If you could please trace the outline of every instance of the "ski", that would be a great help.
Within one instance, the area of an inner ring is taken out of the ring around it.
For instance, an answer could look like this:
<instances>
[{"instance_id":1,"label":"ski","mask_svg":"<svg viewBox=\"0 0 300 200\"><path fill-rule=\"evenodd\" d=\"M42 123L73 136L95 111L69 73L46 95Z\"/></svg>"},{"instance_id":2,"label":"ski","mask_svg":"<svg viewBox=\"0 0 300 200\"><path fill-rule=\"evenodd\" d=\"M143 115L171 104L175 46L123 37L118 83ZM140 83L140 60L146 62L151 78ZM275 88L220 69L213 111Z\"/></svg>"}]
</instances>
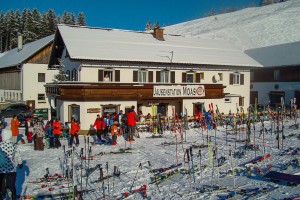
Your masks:
<instances>
[{"instance_id":1,"label":"ski","mask_svg":"<svg viewBox=\"0 0 300 200\"><path fill-rule=\"evenodd\" d=\"M128 153L132 153L132 152L127 150L124 150L120 151L114 151L106 153L107 152L101 152L103 153L92 156L86 157L87 156L82 156L81 159L84 160L93 160L100 159L99 157L107 155L119 154Z\"/></svg>"},{"instance_id":2,"label":"ski","mask_svg":"<svg viewBox=\"0 0 300 200\"><path fill-rule=\"evenodd\" d=\"M239 165L240 166L244 166L248 164L255 164L255 163L263 161L265 159L270 158L270 154L266 154L265 156L258 156L255 158L249 161Z\"/></svg>"},{"instance_id":3,"label":"ski","mask_svg":"<svg viewBox=\"0 0 300 200\"><path fill-rule=\"evenodd\" d=\"M124 199L128 197L137 193L141 193L144 198L147 197L147 192L146 194L147 186L145 183L144 185L143 185L139 188L126 192L122 193L122 196L120 198L116 198L119 200Z\"/></svg>"},{"instance_id":4,"label":"ski","mask_svg":"<svg viewBox=\"0 0 300 200\"><path fill-rule=\"evenodd\" d=\"M167 167L163 168L158 168L150 170L150 172L155 173L161 173L172 169L176 168L183 165L181 164L183 163L179 163L177 166L177 164L173 164Z\"/></svg>"},{"instance_id":5,"label":"ski","mask_svg":"<svg viewBox=\"0 0 300 200\"><path fill-rule=\"evenodd\" d=\"M272 180L279 181L286 181L289 185L289 183L293 183L300 184L300 175L289 174L275 171L269 171L268 173L264 175L264 177Z\"/></svg>"}]
</instances>

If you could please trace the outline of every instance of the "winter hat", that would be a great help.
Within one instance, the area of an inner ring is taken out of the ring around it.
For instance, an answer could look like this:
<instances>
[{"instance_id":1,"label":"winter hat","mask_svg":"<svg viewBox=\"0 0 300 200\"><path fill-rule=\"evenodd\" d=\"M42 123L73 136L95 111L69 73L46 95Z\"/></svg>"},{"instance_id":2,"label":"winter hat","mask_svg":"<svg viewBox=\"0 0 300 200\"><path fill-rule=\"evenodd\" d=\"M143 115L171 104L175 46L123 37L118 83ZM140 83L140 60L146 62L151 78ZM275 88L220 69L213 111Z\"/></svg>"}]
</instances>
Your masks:
<instances>
[{"instance_id":1,"label":"winter hat","mask_svg":"<svg viewBox=\"0 0 300 200\"><path fill-rule=\"evenodd\" d=\"M1 134L2 136L2 142L7 142L12 141L12 132L9 127L5 127L7 128L3 129Z\"/></svg>"}]
</instances>

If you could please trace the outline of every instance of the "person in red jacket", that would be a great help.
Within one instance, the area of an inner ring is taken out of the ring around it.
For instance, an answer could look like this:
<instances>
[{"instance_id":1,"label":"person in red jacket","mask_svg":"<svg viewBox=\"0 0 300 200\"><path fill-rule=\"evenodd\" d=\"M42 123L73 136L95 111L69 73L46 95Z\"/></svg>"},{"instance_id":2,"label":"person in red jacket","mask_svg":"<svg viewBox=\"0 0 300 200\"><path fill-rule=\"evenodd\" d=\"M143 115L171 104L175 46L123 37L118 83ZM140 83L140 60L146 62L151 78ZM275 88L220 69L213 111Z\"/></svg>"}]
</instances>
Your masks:
<instances>
[{"instance_id":1,"label":"person in red jacket","mask_svg":"<svg viewBox=\"0 0 300 200\"><path fill-rule=\"evenodd\" d=\"M127 141L131 142L134 141L133 137L135 133L136 121L138 121L138 117L134 109L135 109L135 106L132 106L130 110L126 113L127 118L128 132L128 136Z\"/></svg>"},{"instance_id":2,"label":"person in red jacket","mask_svg":"<svg viewBox=\"0 0 300 200\"><path fill-rule=\"evenodd\" d=\"M96 127L96 131L97 137L99 142L105 142L105 138L104 137L106 125L103 120L102 117L101 119L99 114L98 114L93 126L95 129Z\"/></svg>"},{"instance_id":3,"label":"person in red jacket","mask_svg":"<svg viewBox=\"0 0 300 200\"><path fill-rule=\"evenodd\" d=\"M57 118L54 121L52 126L54 135L54 147L57 148L61 147L61 144L59 139L62 129L61 125Z\"/></svg>"},{"instance_id":4,"label":"person in red jacket","mask_svg":"<svg viewBox=\"0 0 300 200\"><path fill-rule=\"evenodd\" d=\"M74 136L76 141L76 146L79 146L79 141L78 134L79 136L80 127L78 123L78 121L77 123L74 117L72 117L71 122L71 132L70 130L71 136L69 146L70 147L72 147L74 139Z\"/></svg>"}]
</instances>

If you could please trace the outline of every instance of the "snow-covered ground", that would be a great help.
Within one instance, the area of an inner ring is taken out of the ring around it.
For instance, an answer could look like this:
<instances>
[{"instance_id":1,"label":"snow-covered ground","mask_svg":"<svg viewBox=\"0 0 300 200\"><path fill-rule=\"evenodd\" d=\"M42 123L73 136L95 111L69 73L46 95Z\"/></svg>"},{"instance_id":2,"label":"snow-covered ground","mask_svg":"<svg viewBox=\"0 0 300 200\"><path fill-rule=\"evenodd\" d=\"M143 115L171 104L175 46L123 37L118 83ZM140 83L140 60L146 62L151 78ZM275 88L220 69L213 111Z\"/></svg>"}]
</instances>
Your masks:
<instances>
[{"instance_id":1,"label":"snow-covered ground","mask_svg":"<svg viewBox=\"0 0 300 200\"><path fill-rule=\"evenodd\" d=\"M228 40L234 44L242 50L257 48L300 41L300 0L291 0L262 7L256 7L248 8L234 12L198 19L170 26L164 27L166 34L177 34L196 37L209 38L216 38Z\"/></svg>"},{"instance_id":2,"label":"snow-covered ground","mask_svg":"<svg viewBox=\"0 0 300 200\"><path fill-rule=\"evenodd\" d=\"M114 166L119 168L121 173L119 177L114 177L104 180L104 188L101 182L94 182L100 177L98 169L91 174L86 185L86 178L82 179L82 188L96 189L83 195L84 199L116 199L129 190L138 188L145 184L147 185L147 199L226 199L228 194L240 191L244 188L261 188L275 186L279 187L272 191L258 194L248 199L283 199L300 195L300 185L294 186L289 186L283 181L274 183L267 179L262 177L254 169L247 174L245 168L240 165L258 156L269 153L271 157L252 166L259 166L265 173L269 164L272 170L292 174L299 173L299 169L294 162L285 169L285 163L299 157L299 150L297 155L283 155L279 153L286 149L300 147L300 140L299 129L295 130L288 128L294 124L294 120L286 120L284 124L284 134L286 138L281 147L281 133L280 138L280 149L277 148L277 142L274 130L277 125L273 124L273 131L265 134L265 152L262 143L262 134L260 137L261 123L256 123L255 128L255 144L259 146L258 151L248 149L241 158L229 157L230 144L233 153L239 151L246 143L234 141L244 139L246 135L246 125L238 126L237 135L233 135L232 127L228 127L227 135L225 127L218 126L216 130L203 131L199 128L190 128L182 137L187 139L183 144L178 143L178 157L176 157L176 135L180 143L180 132L166 131L161 138L151 138L151 134L147 132L141 132L140 137L131 143L131 153L113 154L108 152L115 152L122 148L130 147L129 143L125 141L123 137L118 137L118 145L114 146L108 145L95 145L91 147L91 156L103 152L108 153L89 161L85 160L81 161L76 155L74 158L74 166L83 162L83 166L95 167L99 163L103 168L104 176L113 174ZM34 151L32 144L20 144L19 147L24 163L23 169L18 169L17 186L18 194L26 195L45 194L56 194L62 192L69 192L70 188L67 182L56 185L52 183L31 183L46 174L46 168L49 168L50 174L62 174L66 167L63 163L64 158L63 149L46 149L42 151ZM178 169L187 169L192 166L192 162L186 164L187 158L183 153L193 145L193 159L195 183L192 175L181 172L158 184L150 184L153 175L149 170L155 168L164 168L176 163L183 163ZM199 145L207 145L207 136L211 138L212 144L217 143L216 158L227 158L222 166L212 168L210 164L210 154L207 148L199 148ZM74 171L74 182L81 191L81 171L83 175L87 171L79 169ZM222 190L201 192L198 188L212 185L227 186ZM243 170L233 176L229 172L226 177L221 176L233 168ZM81 148L85 148L84 136L80 136L80 145L75 149L79 153ZM139 192L128 197L128 199L144 199ZM265 128L270 129L271 121L265 121ZM231 199L244 199L242 195L236 195ZM253 126L252 125L251 145L254 141ZM200 159L197 155L201 149L201 171L200 167ZM71 158L67 158L67 164L71 164ZM62 140L62 144L67 145L66 140ZM166 143L174 143L170 145L163 145ZM48 185L42 189L43 184ZM25 133L23 128L20 133ZM105 165L108 164L108 172ZM149 160L152 166L148 165ZM54 188L50 192L49 188ZM141 164L142 168L137 167ZM105 194L103 197L103 189Z\"/></svg>"}]
</instances>

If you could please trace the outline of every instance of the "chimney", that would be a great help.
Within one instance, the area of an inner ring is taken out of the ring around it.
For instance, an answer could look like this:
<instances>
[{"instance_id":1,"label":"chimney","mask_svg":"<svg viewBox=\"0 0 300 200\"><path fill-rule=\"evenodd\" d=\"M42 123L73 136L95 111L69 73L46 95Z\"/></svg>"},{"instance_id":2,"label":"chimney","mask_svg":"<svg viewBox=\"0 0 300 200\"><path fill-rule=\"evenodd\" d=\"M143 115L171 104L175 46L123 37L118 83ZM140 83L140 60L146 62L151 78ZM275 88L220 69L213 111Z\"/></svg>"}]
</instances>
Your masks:
<instances>
[{"instance_id":1,"label":"chimney","mask_svg":"<svg viewBox=\"0 0 300 200\"><path fill-rule=\"evenodd\" d=\"M163 34L164 35L163 33L164 29L160 28L154 28L153 33L153 37L159 40L164 40Z\"/></svg>"},{"instance_id":2,"label":"chimney","mask_svg":"<svg viewBox=\"0 0 300 200\"><path fill-rule=\"evenodd\" d=\"M18 34L18 51L21 51L23 48L23 38L22 34Z\"/></svg>"}]
</instances>

